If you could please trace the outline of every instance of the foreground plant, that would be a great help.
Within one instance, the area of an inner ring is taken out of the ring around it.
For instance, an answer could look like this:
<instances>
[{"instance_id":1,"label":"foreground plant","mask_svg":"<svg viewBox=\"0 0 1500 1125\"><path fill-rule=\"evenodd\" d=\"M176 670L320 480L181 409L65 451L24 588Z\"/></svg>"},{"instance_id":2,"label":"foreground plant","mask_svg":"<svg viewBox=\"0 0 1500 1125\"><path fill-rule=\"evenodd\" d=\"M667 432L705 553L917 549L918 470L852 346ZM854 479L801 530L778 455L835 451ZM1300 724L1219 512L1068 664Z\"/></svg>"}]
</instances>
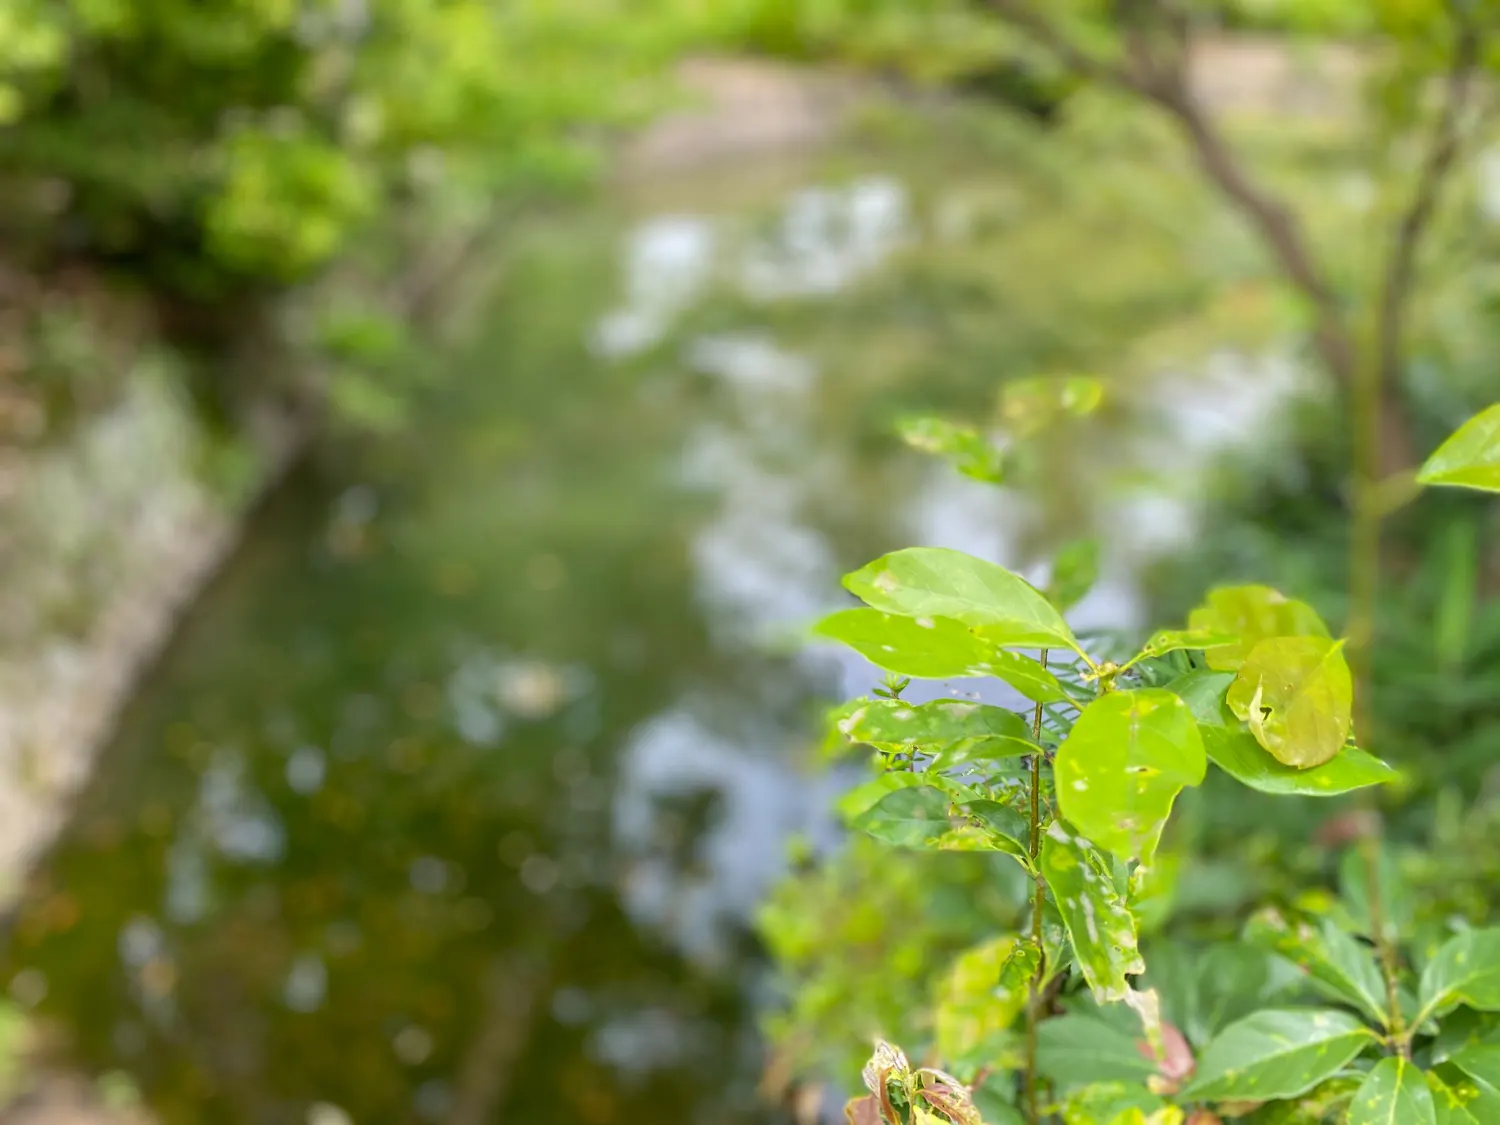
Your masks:
<instances>
[{"instance_id":1,"label":"foreground plant","mask_svg":"<svg viewBox=\"0 0 1500 1125\"><path fill-rule=\"evenodd\" d=\"M1356 744L1353 681L1343 647L1312 608L1263 585L1213 590L1181 629L1159 632L1127 659L1111 662L1075 636L1063 613L1091 582L1086 552L1069 551L1045 594L1005 568L956 551L914 547L883 556L844 579L865 606L834 613L816 627L892 674L882 689L839 709L838 729L848 740L871 748L881 772L842 803L851 825L895 848L989 852L1011 856L1030 881L1030 925L960 958L948 997L936 1014L936 1047L952 1072L910 1067L901 1051L882 1044L865 1075L869 1095L850 1104L851 1121L895 1125L1013 1120L1203 1125L1249 1114L1262 1121L1432 1124L1500 1120L1500 1025L1480 1013L1500 1012L1500 930L1462 931L1432 951L1415 949L1395 922L1383 869L1354 867L1346 892L1360 907L1316 919L1260 914L1245 937L1301 971L1291 977L1325 1001L1321 1006L1290 1005L1291 988L1257 985L1251 999L1287 1002L1247 1011L1226 1026L1184 1018L1196 998L1178 982L1144 988L1139 924L1158 891L1158 848L1179 793L1203 782L1210 763L1250 789L1277 796L1332 796L1393 780L1396 771ZM1462 427L1424 466L1419 481L1500 491L1500 409L1497 405ZM912 679L998 679L1029 702L1021 712L965 698L912 703L903 697ZM989 480L1001 474L966 430L909 426L907 434ZM1063 410L1079 402L1076 385L1052 387ZM1132 1015L1129 1031L1109 1012L1121 1001Z\"/></svg>"}]
</instances>

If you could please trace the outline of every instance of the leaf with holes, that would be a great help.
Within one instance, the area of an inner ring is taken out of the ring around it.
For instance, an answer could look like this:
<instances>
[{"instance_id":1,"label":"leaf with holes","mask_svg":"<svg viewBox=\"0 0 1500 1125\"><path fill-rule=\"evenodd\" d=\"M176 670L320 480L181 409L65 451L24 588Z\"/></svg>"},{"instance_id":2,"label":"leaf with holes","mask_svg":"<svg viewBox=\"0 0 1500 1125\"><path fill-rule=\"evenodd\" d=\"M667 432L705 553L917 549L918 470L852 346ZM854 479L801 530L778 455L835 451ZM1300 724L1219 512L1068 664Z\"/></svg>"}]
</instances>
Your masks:
<instances>
[{"instance_id":1,"label":"leaf with holes","mask_svg":"<svg viewBox=\"0 0 1500 1125\"><path fill-rule=\"evenodd\" d=\"M1041 869L1066 928L1080 969L1096 999L1101 1002L1123 999L1130 990L1127 976L1144 972L1144 963L1138 951L1136 920L1115 888L1108 862L1084 839L1069 832L1061 821L1054 821L1048 828L1041 850Z\"/></svg>"},{"instance_id":2,"label":"leaf with holes","mask_svg":"<svg viewBox=\"0 0 1500 1125\"><path fill-rule=\"evenodd\" d=\"M1057 752L1054 769L1057 797L1062 814L1084 836L1119 858L1150 860L1177 795L1185 787L1201 783L1207 766L1202 741L1191 711L1179 697L1162 689L1109 692L1087 705Z\"/></svg>"},{"instance_id":3,"label":"leaf with holes","mask_svg":"<svg viewBox=\"0 0 1500 1125\"><path fill-rule=\"evenodd\" d=\"M1381 1060L1367 1075L1350 1104L1345 1125L1436 1125L1436 1114L1432 1092L1422 1071L1409 1059L1393 1056Z\"/></svg>"},{"instance_id":4,"label":"leaf with holes","mask_svg":"<svg viewBox=\"0 0 1500 1125\"><path fill-rule=\"evenodd\" d=\"M1236 671L1252 649L1263 640L1289 636L1329 636L1328 629L1314 609L1303 602L1288 598L1273 588L1256 585L1217 588L1210 592L1204 604L1193 610L1189 617L1189 629L1238 637L1239 643L1214 647L1205 651L1205 659L1210 668L1217 671Z\"/></svg>"},{"instance_id":5,"label":"leaf with holes","mask_svg":"<svg viewBox=\"0 0 1500 1125\"><path fill-rule=\"evenodd\" d=\"M1420 979L1419 1004L1424 1016L1441 1016L1460 1004L1482 1011L1500 1011L1500 928L1467 931L1454 937L1441 946L1424 968Z\"/></svg>"},{"instance_id":6,"label":"leaf with holes","mask_svg":"<svg viewBox=\"0 0 1500 1125\"><path fill-rule=\"evenodd\" d=\"M950 618L978 631L982 637L1002 647L1053 647L1077 649L1077 641L1059 613L1044 596L1018 576L997 565L954 550L939 548L911 548L891 553L844 577L845 586L868 605L879 611L921 619Z\"/></svg>"},{"instance_id":7,"label":"leaf with holes","mask_svg":"<svg viewBox=\"0 0 1500 1125\"><path fill-rule=\"evenodd\" d=\"M1254 739L1279 762L1302 769L1320 766L1337 756L1349 737L1353 696L1352 677L1340 643L1321 637L1280 637L1261 642L1249 653L1225 699L1235 716L1247 722Z\"/></svg>"},{"instance_id":8,"label":"leaf with holes","mask_svg":"<svg viewBox=\"0 0 1500 1125\"><path fill-rule=\"evenodd\" d=\"M1421 484L1465 487L1489 491L1500 491L1500 403L1496 403L1468 420L1438 448L1422 467L1417 478Z\"/></svg>"},{"instance_id":9,"label":"leaf with holes","mask_svg":"<svg viewBox=\"0 0 1500 1125\"><path fill-rule=\"evenodd\" d=\"M1232 1101L1257 1101L1296 1097L1305 1093L1333 1075L1376 1040L1374 1034L1354 1017L1336 1010L1271 1010L1259 1011L1229 1026L1209 1043L1200 1056L1196 1076L1183 1091L1183 1097L1196 1100Z\"/></svg>"}]
</instances>

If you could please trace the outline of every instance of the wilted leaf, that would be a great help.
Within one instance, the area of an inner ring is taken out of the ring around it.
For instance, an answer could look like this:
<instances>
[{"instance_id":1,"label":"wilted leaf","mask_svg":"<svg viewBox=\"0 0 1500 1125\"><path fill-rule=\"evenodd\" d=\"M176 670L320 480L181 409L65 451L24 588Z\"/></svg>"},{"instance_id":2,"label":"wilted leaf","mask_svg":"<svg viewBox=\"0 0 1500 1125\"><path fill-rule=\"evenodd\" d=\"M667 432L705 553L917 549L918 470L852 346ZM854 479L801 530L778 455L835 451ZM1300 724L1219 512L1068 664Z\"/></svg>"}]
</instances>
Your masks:
<instances>
[{"instance_id":1,"label":"wilted leaf","mask_svg":"<svg viewBox=\"0 0 1500 1125\"><path fill-rule=\"evenodd\" d=\"M880 1104L874 1095L867 1095L863 1097L850 1100L845 1107L845 1115L848 1125L889 1125L882 1119Z\"/></svg>"},{"instance_id":2,"label":"wilted leaf","mask_svg":"<svg viewBox=\"0 0 1500 1125\"><path fill-rule=\"evenodd\" d=\"M1236 671L1250 652L1261 641L1277 637L1300 636L1328 636L1328 629L1316 612L1305 603L1289 598L1269 586L1248 585L1216 588L1210 592L1204 604L1193 610L1189 618L1189 629L1239 637L1239 644L1215 647L1205 652L1205 658L1210 668L1219 671Z\"/></svg>"},{"instance_id":3,"label":"wilted leaf","mask_svg":"<svg viewBox=\"0 0 1500 1125\"><path fill-rule=\"evenodd\" d=\"M1130 990L1126 976L1144 972L1144 963L1138 952L1135 919L1114 886L1107 863L1087 841L1070 833L1061 821L1054 821L1048 828L1041 850L1041 869L1067 929L1077 964L1098 1002L1123 999Z\"/></svg>"},{"instance_id":4,"label":"wilted leaf","mask_svg":"<svg viewBox=\"0 0 1500 1125\"><path fill-rule=\"evenodd\" d=\"M1335 757L1346 744L1350 731L1353 692L1352 677L1340 643L1319 637L1281 637L1260 642L1248 655L1226 697L1228 705L1237 717L1247 722L1254 737L1278 762L1303 769L1321 765Z\"/></svg>"},{"instance_id":5,"label":"wilted leaf","mask_svg":"<svg viewBox=\"0 0 1500 1125\"><path fill-rule=\"evenodd\" d=\"M1232 1024L1210 1042L1200 1055L1196 1077L1183 1091L1183 1097L1196 1100L1227 1101L1234 1100L1256 1101L1295 1097L1309 1091L1341 1069L1375 1039L1373 1033L1351 1015L1335 1010L1264 1010Z\"/></svg>"},{"instance_id":6,"label":"wilted leaf","mask_svg":"<svg viewBox=\"0 0 1500 1125\"><path fill-rule=\"evenodd\" d=\"M1408 1059L1392 1055L1382 1060L1369 1072L1350 1104L1346 1120L1347 1125L1437 1125L1432 1093L1421 1070Z\"/></svg>"},{"instance_id":7,"label":"wilted leaf","mask_svg":"<svg viewBox=\"0 0 1500 1125\"><path fill-rule=\"evenodd\" d=\"M1419 1001L1422 1012L1429 1016L1440 1016L1460 1004L1483 1011L1500 1011L1500 929L1470 930L1454 937L1443 945L1426 965L1421 976Z\"/></svg>"},{"instance_id":8,"label":"wilted leaf","mask_svg":"<svg viewBox=\"0 0 1500 1125\"><path fill-rule=\"evenodd\" d=\"M1054 769L1057 798L1064 817L1089 840L1123 859L1150 859L1176 796L1184 786L1200 784L1207 768L1203 744L1191 712L1178 696L1160 689L1109 692L1088 705L1057 752Z\"/></svg>"},{"instance_id":9,"label":"wilted leaf","mask_svg":"<svg viewBox=\"0 0 1500 1125\"><path fill-rule=\"evenodd\" d=\"M1423 466L1418 475L1418 481L1424 484L1457 486L1500 492L1500 402L1471 418L1443 443Z\"/></svg>"},{"instance_id":10,"label":"wilted leaf","mask_svg":"<svg viewBox=\"0 0 1500 1125\"><path fill-rule=\"evenodd\" d=\"M1060 615L1046 598L1018 576L997 565L954 550L942 548L912 548L891 553L844 577L844 586L874 609L919 619L950 618L979 631L981 637L1003 647L1057 647L1077 650L1077 641Z\"/></svg>"},{"instance_id":11,"label":"wilted leaf","mask_svg":"<svg viewBox=\"0 0 1500 1125\"><path fill-rule=\"evenodd\" d=\"M975 429L930 416L906 417L897 422L897 431L906 444L923 452L944 457L963 475L989 483L1001 483L1005 474L1004 452L990 443Z\"/></svg>"},{"instance_id":12,"label":"wilted leaf","mask_svg":"<svg viewBox=\"0 0 1500 1125\"><path fill-rule=\"evenodd\" d=\"M1252 917L1245 934L1249 940L1284 957L1301 968L1324 993L1332 998L1351 1004L1382 1025L1387 1023L1384 981L1371 950L1325 918L1317 927L1307 923L1292 924L1276 909L1268 909Z\"/></svg>"}]
</instances>

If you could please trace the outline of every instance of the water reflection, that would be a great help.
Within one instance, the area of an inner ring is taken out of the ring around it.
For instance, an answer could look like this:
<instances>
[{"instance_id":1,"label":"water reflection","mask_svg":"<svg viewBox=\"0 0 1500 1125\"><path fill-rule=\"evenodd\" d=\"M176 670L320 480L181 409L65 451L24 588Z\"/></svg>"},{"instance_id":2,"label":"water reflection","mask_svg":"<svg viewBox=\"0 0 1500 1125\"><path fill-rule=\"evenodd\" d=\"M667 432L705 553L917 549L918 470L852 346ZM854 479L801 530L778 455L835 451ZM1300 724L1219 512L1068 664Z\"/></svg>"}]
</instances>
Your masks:
<instances>
[{"instance_id":1,"label":"water reflection","mask_svg":"<svg viewBox=\"0 0 1500 1125\"><path fill-rule=\"evenodd\" d=\"M63 1030L79 1065L130 1072L164 1122L700 1122L724 1125L777 1119L754 1093L761 1061L752 1008L763 981L744 923L795 831L826 847L836 835L824 811L839 777L813 781L805 763L810 717L821 697L867 691L872 671L844 654L783 651L790 632L839 601L839 572L908 541L947 544L1026 568L1038 535L1095 518L1087 488L1043 506L951 477L885 439L892 411L929 400L982 417L997 378L1035 362L1024 349L998 365L995 332L981 337L986 377L976 378L966 291L911 280L983 223L975 193L878 176L792 189L763 212L574 217L523 242L486 327L402 436L365 449L330 448L277 499L139 702L57 853L30 881L5 961L13 993ZM1190 527L1192 498L1146 494L1112 503L1111 547L1125 563ZM1079 610L1084 625L1133 625L1140 612L1127 568ZM1130 440L1100 433L1090 449L1118 461ZM951 357L952 373L929 378L928 353Z\"/></svg>"}]
</instances>

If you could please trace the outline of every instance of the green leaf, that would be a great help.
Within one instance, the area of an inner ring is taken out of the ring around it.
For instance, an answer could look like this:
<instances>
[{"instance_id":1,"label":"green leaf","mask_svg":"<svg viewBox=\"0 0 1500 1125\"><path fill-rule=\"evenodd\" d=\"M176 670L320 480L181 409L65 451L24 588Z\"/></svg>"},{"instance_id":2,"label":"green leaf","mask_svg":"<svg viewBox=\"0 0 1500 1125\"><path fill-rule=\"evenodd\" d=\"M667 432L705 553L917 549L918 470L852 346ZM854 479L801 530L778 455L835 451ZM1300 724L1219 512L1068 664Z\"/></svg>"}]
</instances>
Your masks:
<instances>
[{"instance_id":1,"label":"green leaf","mask_svg":"<svg viewBox=\"0 0 1500 1125\"><path fill-rule=\"evenodd\" d=\"M1035 945L1010 935L987 941L960 954L938 984L933 1013L938 1052L945 1066L961 1067L988 1062L996 1054L995 1045L1003 1041L1006 1032L1026 1005L1030 983L1041 958Z\"/></svg>"},{"instance_id":2,"label":"green leaf","mask_svg":"<svg viewBox=\"0 0 1500 1125\"><path fill-rule=\"evenodd\" d=\"M1320 765L1334 758L1345 745L1350 732L1353 691L1351 674L1340 643L1322 637L1281 637L1260 642L1248 655L1225 699L1237 718L1247 721L1254 737L1278 762L1303 769Z\"/></svg>"},{"instance_id":3,"label":"green leaf","mask_svg":"<svg viewBox=\"0 0 1500 1125\"><path fill-rule=\"evenodd\" d=\"M1429 1070L1425 1076L1433 1097L1436 1125L1489 1125L1500 1120L1500 1094L1492 1085L1475 1080L1451 1063L1441 1063Z\"/></svg>"},{"instance_id":4,"label":"green leaf","mask_svg":"<svg viewBox=\"0 0 1500 1125\"><path fill-rule=\"evenodd\" d=\"M1072 698L1055 675L1042 666L1036 659L1016 653L995 649L985 662L985 673L1003 681L1031 701L1045 703L1072 702Z\"/></svg>"},{"instance_id":5,"label":"green leaf","mask_svg":"<svg viewBox=\"0 0 1500 1125\"><path fill-rule=\"evenodd\" d=\"M851 826L889 845L902 848L927 848L935 846L936 841L950 830L949 812L951 800L948 794L929 786L902 788L888 794L871 807L850 820Z\"/></svg>"},{"instance_id":6,"label":"green leaf","mask_svg":"<svg viewBox=\"0 0 1500 1125\"><path fill-rule=\"evenodd\" d=\"M1482 1011L1500 1011L1500 928L1467 931L1452 938L1442 946L1424 968L1420 980L1419 1003L1423 1016L1440 1016L1461 1004Z\"/></svg>"},{"instance_id":7,"label":"green leaf","mask_svg":"<svg viewBox=\"0 0 1500 1125\"><path fill-rule=\"evenodd\" d=\"M1303 602L1291 599L1270 587L1250 585L1218 588L1211 591L1204 604L1193 610L1189 618L1189 628L1240 637L1240 644L1212 648L1204 653L1209 668L1218 671L1237 671L1252 648L1263 640L1288 636L1329 636L1328 629L1314 609Z\"/></svg>"},{"instance_id":8,"label":"green leaf","mask_svg":"<svg viewBox=\"0 0 1500 1125\"><path fill-rule=\"evenodd\" d=\"M1066 609L1082 600L1097 582L1099 571L1099 541L1093 538L1085 538L1070 542L1059 549L1054 558L1051 577L1048 586L1048 597L1061 609Z\"/></svg>"},{"instance_id":9,"label":"green leaf","mask_svg":"<svg viewBox=\"0 0 1500 1125\"><path fill-rule=\"evenodd\" d=\"M1317 927L1307 923L1290 924L1278 910L1271 908L1254 915L1247 927L1245 936L1255 944L1278 954L1300 967L1317 987L1331 998L1351 1004L1382 1025L1388 1025L1384 982L1372 951L1326 918Z\"/></svg>"},{"instance_id":10,"label":"green leaf","mask_svg":"<svg viewBox=\"0 0 1500 1125\"><path fill-rule=\"evenodd\" d=\"M1493 1089L1500 1088L1500 1044L1477 1044L1465 1048L1452 1056L1451 1063L1471 1078Z\"/></svg>"},{"instance_id":11,"label":"green leaf","mask_svg":"<svg viewBox=\"0 0 1500 1125\"><path fill-rule=\"evenodd\" d=\"M1007 431L1017 438L1023 439L1035 436L1064 418L1085 416L1098 408L1104 397L1104 385L1098 378L1071 375L1071 377L1038 377L1010 381L1002 387L1000 412Z\"/></svg>"},{"instance_id":12,"label":"green leaf","mask_svg":"<svg viewBox=\"0 0 1500 1125\"><path fill-rule=\"evenodd\" d=\"M1332 760L1308 769L1301 769L1278 762L1245 730L1200 725L1205 751L1210 760L1241 783L1255 790L1276 795L1334 796L1362 788L1395 780L1399 775L1397 771L1365 751L1353 746L1345 746Z\"/></svg>"},{"instance_id":13,"label":"green leaf","mask_svg":"<svg viewBox=\"0 0 1500 1125\"><path fill-rule=\"evenodd\" d=\"M910 548L884 556L844 578L844 586L875 610L925 620L948 617L981 632L980 636L1002 647L1060 647L1078 650L1077 641L1058 612L1045 597L1018 576L997 565L954 550L939 548Z\"/></svg>"},{"instance_id":14,"label":"green leaf","mask_svg":"<svg viewBox=\"0 0 1500 1125\"><path fill-rule=\"evenodd\" d=\"M876 744L931 745L970 739L997 739L1018 741L1023 745L1016 753L1028 753L1037 748L1030 741L1031 731L1028 723L1018 715L999 707L962 700L940 700L917 704L891 699L875 699L861 706L840 722L841 732L854 741Z\"/></svg>"},{"instance_id":15,"label":"green leaf","mask_svg":"<svg viewBox=\"0 0 1500 1125\"><path fill-rule=\"evenodd\" d=\"M1206 651L1235 645L1240 641L1236 635L1201 629L1184 630L1162 630L1154 634L1142 649L1137 659L1161 656L1174 651Z\"/></svg>"},{"instance_id":16,"label":"green leaf","mask_svg":"<svg viewBox=\"0 0 1500 1125\"><path fill-rule=\"evenodd\" d=\"M960 623L944 618L920 620L866 608L854 608L833 613L813 627L814 634L844 643L878 667L909 677L939 679L991 674L990 662L997 653L995 646L981 640Z\"/></svg>"},{"instance_id":17,"label":"green leaf","mask_svg":"<svg viewBox=\"0 0 1500 1125\"><path fill-rule=\"evenodd\" d=\"M958 812L970 820L972 826L983 832L989 844L988 850L998 850L1027 860L1029 868L1029 852L1024 842L1029 836L1028 822L1015 810L992 800L980 799L960 804ZM967 850L949 846L946 850Z\"/></svg>"},{"instance_id":18,"label":"green leaf","mask_svg":"<svg viewBox=\"0 0 1500 1125\"><path fill-rule=\"evenodd\" d=\"M1093 1081L1069 1091L1060 1108L1063 1125L1118 1125L1122 1122L1132 1125L1136 1122L1149 1120L1144 1116L1164 1108L1167 1103L1140 1083L1106 1082Z\"/></svg>"},{"instance_id":19,"label":"green leaf","mask_svg":"<svg viewBox=\"0 0 1500 1125\"><path fill-rule=\"evenodd\" d=\"M1135 920L1121 896L1116 892L1108 863L1084 840L1068 832L1062 821L1053 821L1046 833L1040 855L1041 869L1068 933L1080 969L1095 998L1100 1003L1123 999L1130 990L1126 976L1144 972L1144 963L1138 952Z\"/></svg>"},{"instance_id":20,"label":"green leaf","mask_svg":"<svg viewBox=\"0 0 1500 1125\"><path fill-rule=\"evenodd\" d=\"M899 790L926 787L941 787L958 799L971 799L979 795L947 779L925 771L890 770L879 775L847 792L837 801L836 808L841 817L850 822L876 805L887 796Z\"/></svg>"},{"instance_id":21,"label":"green leaf","mask_svg":"<svg viewBox=\"0 0 1500 1125\"><path fill-rule=\"evenodd\" d=\"M1392 1056L1380 1061L1368 1074L1350 1104L1345 1125L1436 1125L1436 1115L1432 1093L1421 1070L1408 1059Z\"/></svg>"},{"instance_id":22,"label":"green leaf","mask_svg":"<svg viewBox=\"0 0 1500 1125\"><path fill-rule=\"evenodd\" d=\"M1466 487L1488 491L1500 491L1500 402L1471 418L1449 437L1427 461L1418 473L1418 481L1424 484Z\"/></svg>"},{"instance_id":23,"label":"green leaf","mask_svg":"<svg viewBox=\"0 0 1500 1125\"><path fill-rule=\"evenodd\" d=\"M1295 1099L1270 1103L1247 1120L1257 1125L1322 1125L1326 1122L1343 1121L1343 1112L1359 1087L1361 1079L1352 1075L1327 1080L1308 1093Z\"/></svg>"},{"instance_id":24,"label":"green leaf","mask_svg":"<svg viewBox=\"0 0 1500 1125\"><path fill-rule=\"evenodd\" d=\"M1435 1062L1443 1062L1467 1047L1482 1043L1500 1041L1496 1034L1500 1031L1500 1016L1493 1013L1482 1013L1464 1008L1448 1014L1442 1021L1439 1031L1430 1048L1431 1059Z\"/></svg>"},{"instance_id":25,"label":"green leaf","mask_svg":"<svg viewBox=\"0 0 1500 1125\"><path fill-rule=\"evenodd\" d=\"M898 420L896 430L907 445L923 452L944 457L961 473L974 479L990 483L1001 483L1005 474L1005 460L1003 451L990 443L976 429L929 416L914 416Z\"/></svg>"},{"instance_id":26,"label":"green leaf","mask_svg":"<svg viewBox=\"0 0 1500 1125\"><path fill-rule=\"evenodd\" d=\"M1195 1077L1182 1092L1184 1098L1196 1100L1271 1100L1302 1095L1341 1069L1375 1039L1372 1032L1352 1016L1336 1010L1269 1010L1257 1012L1231 1025L1207 1045L1200 1058Z\"/></svg>"},{"instance_id":27,"label":"green leaf","mask_svg":"<svg viewBox=\"0 0 1500 1125\"><path fill-rule=\"evenodd\" d=\"M1037 1070L1061 1089L1084 1087L1100 1083L1121 1083L1141 1086L1155 1071L1155 1063L1141 1054L1135 1037L1098 1018L1083 1014L1073 1014L1042 1021L1037 1030Z\"/></svg>"},{"instance_id":28,"label":"green leaf","mask_svg":"<svg viewBox=\"0 0 1500 1125\"><path fill-rule=\"evenodd\" d=\"M1165 684L1165 689L1179 696L1187 705L1201 726L1226 726L1241 730L1239 721L1229 709L1225 699L1228 689L1235 679L1235 673L1199 669L1180 676Z\"/></svg>"},{"instance_id":29,"label":"green leaf","mask_svg":"<svg viewBox=\"0 0 1500 1125\"><path fill-rule=\"evenodd\" d=\"M1057 752L1054 769L1057 797L1063 816L1088 839L1122 859L1151 858L1175 799L1183 787L1201 783L1207 766L1203 744L1191 712L1181 698L1160 688L1106 693L1087 706Z\"/></svg>"}]
</instances>

